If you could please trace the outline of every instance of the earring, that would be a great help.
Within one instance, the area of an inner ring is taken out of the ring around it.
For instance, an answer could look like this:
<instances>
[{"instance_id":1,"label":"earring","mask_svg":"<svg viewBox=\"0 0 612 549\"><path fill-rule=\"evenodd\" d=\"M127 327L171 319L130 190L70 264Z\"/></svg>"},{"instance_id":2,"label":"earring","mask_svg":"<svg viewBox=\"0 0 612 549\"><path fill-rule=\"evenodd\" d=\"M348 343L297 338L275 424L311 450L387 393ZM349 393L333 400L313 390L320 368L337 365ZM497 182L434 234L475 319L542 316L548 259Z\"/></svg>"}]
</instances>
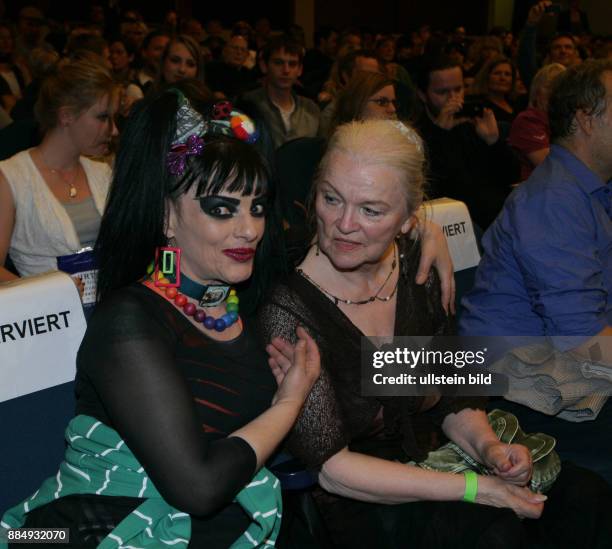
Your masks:
<instances>
[{"instance_id":1,"label":"earring","mask_svg":"<svg viewBox=\"0 0 612 549\"><path fill-rule=\"evenodd\" d=\"M163 288L172 287L180 288L180 260L181 250L177 247L165 246L163 247L157 247L155 253L154 282L154 286Z\"/></svg>"}]
</instances>

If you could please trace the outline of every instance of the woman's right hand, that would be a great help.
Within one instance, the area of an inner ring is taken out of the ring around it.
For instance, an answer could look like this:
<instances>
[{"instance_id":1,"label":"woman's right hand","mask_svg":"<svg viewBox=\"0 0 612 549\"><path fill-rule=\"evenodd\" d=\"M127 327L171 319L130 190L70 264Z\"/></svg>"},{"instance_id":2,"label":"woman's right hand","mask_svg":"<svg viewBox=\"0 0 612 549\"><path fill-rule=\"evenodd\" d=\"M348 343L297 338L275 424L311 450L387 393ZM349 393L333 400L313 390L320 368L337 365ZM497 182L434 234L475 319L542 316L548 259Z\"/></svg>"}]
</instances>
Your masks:
<instances>
[{"instance_id":1,"label":"woman's right hand","mask_svg":"<svg viewBox=\"0 0 612 549\"><path fill-rule=\"evenodd\" d=\"M533 492L527 488L514 485L507 482L495 476L478 476L478 491L476 499L476 503L502 508L511 508L520 518L530 518L534 519L539 518L543 511L544 505L544 501L548 498L544 495Z\"/></svg>"},{"instance_id":2,"label":"woman's right hand","mask_svg":"<svg viewBox=\"0 0 612 549\"><path fill-rule=\"evenodd\" d=\"M298 342L294 345L279 337L274 338L266 347L269 357L269 364L278 385L278 389L271 404L287 401L299 402L300 407L303 403L320 374L320 358L318 346L304 328L298 327L296 333L298 338Z\"/></svg>"}]
</instances>

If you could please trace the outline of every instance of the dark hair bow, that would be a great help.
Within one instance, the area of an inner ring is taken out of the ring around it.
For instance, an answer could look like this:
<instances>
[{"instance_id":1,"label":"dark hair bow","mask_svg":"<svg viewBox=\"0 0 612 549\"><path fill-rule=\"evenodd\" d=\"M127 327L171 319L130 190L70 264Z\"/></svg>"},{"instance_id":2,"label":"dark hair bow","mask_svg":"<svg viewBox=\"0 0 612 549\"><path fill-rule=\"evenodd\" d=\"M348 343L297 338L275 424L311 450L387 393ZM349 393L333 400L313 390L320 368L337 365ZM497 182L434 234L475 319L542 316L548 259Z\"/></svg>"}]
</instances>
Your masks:
<instances>
[{"instance_id":1,"label":"dark hair bow","mask_svg":"<svg viewBox=\"0 0 612 549\"><path fill-rule=\"evenodd\" d=\"M192 135L188 138L186 143L180 143L172 146L167 156L167 166L170 173L175 176L179 176L183 174L185 170L186 162L187 157L199 155L202 153L204 146L204 140L200 137L196 135Z\"/></svg>"}]
</instances>

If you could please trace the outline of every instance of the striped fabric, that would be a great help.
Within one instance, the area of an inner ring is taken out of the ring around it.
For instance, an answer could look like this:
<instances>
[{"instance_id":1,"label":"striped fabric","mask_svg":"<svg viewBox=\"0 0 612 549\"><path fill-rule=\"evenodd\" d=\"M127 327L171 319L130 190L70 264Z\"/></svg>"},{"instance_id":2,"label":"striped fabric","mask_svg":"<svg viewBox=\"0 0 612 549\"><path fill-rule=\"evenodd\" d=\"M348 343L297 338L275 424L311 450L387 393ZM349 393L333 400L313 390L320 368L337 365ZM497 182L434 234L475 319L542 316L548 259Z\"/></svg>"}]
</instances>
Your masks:
<instances>
[{"instance_id":1,"label":"striped fabric","mask_svg":"<svg viewBox=\"0 0 612 549\"><path fill-rule=\"evenodd\" d=\"M28 512L63 496L75 494L91 494L146 498L144 502L123 520L99 545L99 549L129 549L160 547L186 548L191 536L191 518L165 502L141 466L117 432L94 418L86 415L79 415L70 422L66 430L67 451L57 474L45 480L39 490L29 498L7 511L0 522L2 528L17 528L24 524ZM273 546L279 531L282 506L279 482L265 467L257 473L251 482L236 496L236 500L253 520L250 526L231 547L237 549ZM8 547L5 542L0 541L0 549Z\"/></svg>"}]
</instances>

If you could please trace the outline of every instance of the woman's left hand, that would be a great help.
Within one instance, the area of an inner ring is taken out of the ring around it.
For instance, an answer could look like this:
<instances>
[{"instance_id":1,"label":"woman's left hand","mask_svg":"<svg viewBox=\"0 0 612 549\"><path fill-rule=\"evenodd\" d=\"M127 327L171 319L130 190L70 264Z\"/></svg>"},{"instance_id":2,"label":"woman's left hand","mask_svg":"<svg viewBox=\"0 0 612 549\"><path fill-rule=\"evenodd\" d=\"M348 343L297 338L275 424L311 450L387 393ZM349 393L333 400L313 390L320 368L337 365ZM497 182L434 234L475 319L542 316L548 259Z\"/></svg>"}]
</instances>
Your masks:
<instances>
[{"instance_id":1,"label":"woman's left hand","mask_svg":"<svg viewBox=\"0 0 612 549\"><path fill-rule=\"evenodd\" d=\"M455 313L455 287L454 270L448 247L447 242L441 227L437 223L427 220L421 219L417 226L421 239L421 255L416 278L416 284L424 284L433 265L436 269L441 282L442 293L441 298L443 308L447 312Z\"/></svg>"},{"instance_id":2,"label":"woman's left hand","mask_svg":"<svg viewBox=\"0 0 612 549\"><path fill-rule=\"evenodd\" d=\"M524 486L528 483L532 476L533 464L531 455L527 447L519 444L506 444L500 441L496 441L488 444L484 447L481 453L482 463L490 469L495 475L508 482L520 486Z\"/></svg>"}]
</instances>

